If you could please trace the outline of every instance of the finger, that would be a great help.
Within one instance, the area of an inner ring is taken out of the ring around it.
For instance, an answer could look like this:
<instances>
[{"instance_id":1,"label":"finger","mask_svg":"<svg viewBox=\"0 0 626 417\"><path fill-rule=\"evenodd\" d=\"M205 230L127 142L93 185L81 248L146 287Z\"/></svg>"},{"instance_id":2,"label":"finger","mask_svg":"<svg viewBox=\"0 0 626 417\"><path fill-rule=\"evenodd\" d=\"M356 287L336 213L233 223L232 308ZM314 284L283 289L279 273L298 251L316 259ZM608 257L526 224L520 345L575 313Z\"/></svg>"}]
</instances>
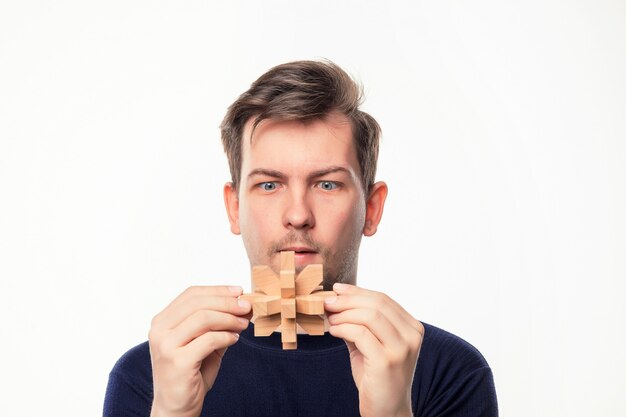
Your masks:
<instances>
[{"instance_id":1,"label":"finger","mask_svg":"<svg viewBox=\"0 0 626 417\"><path fill-rule=\"evenodd\" d=\"M222 362L223 356L227 348L223 348L215 351L203 360L200 369L202 376L204 387L205 392L211 389L218 373Z\"/></svg>"},{"instance_id":2,"label":"finger","mask_svg":"<svg viewBox=\"0 0 626 417\"><path fill-rule=\"evenodd\" d=\"M217 311L231 314L239 316L243 316L247 314L251 311L251 305L249 301L245 300L240 300L232 296L217 296L195 295L187 298L185 303L180 303L172 305L155 317L153 324L159 328L168 329L173 329L188 317L198 311L205 310Z\"/></svg>"},{"instance_id":3,"label":"finger","mask_svg":"<svg viewBox=\"0 0 626 417\"><path fill-rule=\"evenodd\" d=\"M378 302L387 304L391 308L399 314L405 313L407 316L408 314L405 309L394 300L385 294L380 292L366 289L353 285L341 283L336 283L333 288L338 295L360 296L364 298L372 298Z\"/></svg>"},{"instance_id":4,"label":"finger","mask_svg":"<svg viewBox=\"0 0 626 417\"><path fill-rule=\"evenodd\" d=\"M376 310L386 317L393 323L397 324L408 323L407 319L403 317L403 314L396 309L390 299L382 294L378 295L366 294L354 294L348 295L344 294L336 297L330 297L325 300L325 310L331 313L338 313L352 309L367 309Z\"/></svg>"},{"instance_id":5,"label":"finger","mask_svg":"<svg viewBox=\"0 0 626 417\"><path fill-rule=\"evenodd\" d=\"M352 342L345 340L344 341L348 349L349 354L352 355L353 352L357 350L355 344Z\"/></svg>"},{"instance_id":6,"label":"finger","mask_svg":"<svg viewBox=\"0 0 626 417\"><path fill-rule=\"evenodd\" d=\"M209 310L199 310L194 313L183 321L174 329L170 333L174 346L179 347L183 346L205 333L212 331L228 331L239 332L248 327L249 320L227 313Z\"/></svg>"},{"instance_id":7,"label":"finger","mask_svg":"<svg viewBox=\"0 0 626 417\"><path fill-rule=\"evenodd\" d=\"M343 339L344 341L353 343L360 352L368 359L375 359L384 355L384 348L378 339L364 326L347 323L329 327L329 333L334 336Z\"/></svg>"},{"instance_id":8,"label":"finger","mask_svg":"<svg viewBox=\"0 0 626 417\"><path fill-rule=\"evenodd\" d=\"M237 297L243 293L242 287L238 286L227 286L222 285L218 286L193 286L189 287L175 298L168 307L180 304L181 303L186 303L188 298L198 296L206 297L217 296L230 296Z\"/></svg>"},{"instance_id":9,"label":"finger","mask_svg":"<svg viewBox=\"0 0 626 417\"><path fill-rule=\"evenodd\" d=\"M328 317L329 324L334 325L338 325L346 323L364 326L378 339L385 349L392 350L396 347L404 344L405 340L394 325L378 310L368 309L351 309L342 312L333 314Z\"/></svg>"},{"instance_id":10,"label":"finger","mask_svg":"<svg viewBox=\"0 0 626 417\"><path fill-rule=\"evenodd\" d=\"M225 286L191 286L177 296L163 311L177 308L181 305L188 304L189 300L197 297L202 298L218 296L216 297L237 297L243 293L242 287L238 286Z\"/></svg>"},{"instance_id":11,"label":"finger","mask_svg":"<svg viewBox=\"0 0 626 417\"><path fill-rule=\"evenodd\" d=\"M336 284L332 289L339 294L335 299L331 298L326 300L325 309L331 312L337 312L352 308L372 308L381 311L399 330L401 334L410 333L417 331L423 330L422 325L396 302L385 294L361 288L347 284Z\"/></svg>"},{"instance_id":12,"label":"finger","mask_svg":"<svg viewBox=\"0 0 626 417\"><path fill-rule=\"evenodd\" d=\"M239 338L238 332L219 331L206 333L196 338L185 346L181 348L183 354L184 360L188 362L187 366L191 366L202 361L212 353L217 351L222 352L221 349L224 349L236 343Z\"/></svg>"},{"instance_id":13,"label":"finger","mask_svg":"<svg viewBox=\"0 0 626 417\"><path fill-rule=\"evenodd\" d=\"M223 357L227 349L227 347L219 349L215 350L216 354L218 354L220 358L224 358Z\"/></svg>"}]
</instances>

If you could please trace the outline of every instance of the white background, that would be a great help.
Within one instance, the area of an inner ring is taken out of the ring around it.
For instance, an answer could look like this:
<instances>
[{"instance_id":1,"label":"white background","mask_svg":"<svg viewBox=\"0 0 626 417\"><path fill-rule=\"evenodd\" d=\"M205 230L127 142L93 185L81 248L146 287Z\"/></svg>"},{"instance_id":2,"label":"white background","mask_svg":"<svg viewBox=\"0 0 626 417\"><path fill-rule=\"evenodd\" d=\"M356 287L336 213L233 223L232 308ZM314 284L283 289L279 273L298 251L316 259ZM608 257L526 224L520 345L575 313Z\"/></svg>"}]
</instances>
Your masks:
<instances>
[{"instance_id":1,"label":"white background","mask_svg":"<svg viewBox=\"0 0 626 417\"><path fill-rule=\"evenodd\" d=\"M53 1L1 1L0 16L0 415L100 415L108 374L120 354L146 339L151 318L188 285L228 283L250 287L247 259L239 238L229 234L220 191L229 174L217 130L227 106L270 66L294 59L331 58L364 83L367 94L365 108L379 120L384 132L378 178L389 183L390 195L379 234L362 244L359 285L389 293L418 318L463 336L482 352L493 368L502 416L626 416L626 357L623 353L626 283L626 3L619 1L459 1L365 2Z\"/></svg>"}]
</instances>

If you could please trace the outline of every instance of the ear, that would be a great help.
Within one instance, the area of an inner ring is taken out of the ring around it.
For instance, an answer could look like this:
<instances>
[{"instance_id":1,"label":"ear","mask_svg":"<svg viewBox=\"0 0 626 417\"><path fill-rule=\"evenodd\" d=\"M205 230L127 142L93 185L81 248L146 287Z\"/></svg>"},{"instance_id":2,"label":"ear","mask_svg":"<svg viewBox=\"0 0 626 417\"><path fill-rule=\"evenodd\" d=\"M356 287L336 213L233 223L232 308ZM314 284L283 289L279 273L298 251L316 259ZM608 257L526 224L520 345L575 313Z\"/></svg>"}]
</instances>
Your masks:
<instances>
[{"instance_id":1,"label":"ear","mask_svg":"<svg viewBox=\"0 0 626 417\"><path fill-rule=\"evenodd\" d=\"M365 222L363 230L363 234L366 236L371 236L375 234L382 217L385 202L388 192L388 188L385 182L378 182L373 185L366 202L366 207Z\"/></svg>"},{"instance_id":2,"label":"ear","mask_svg":"<svg viewBox=\"0 0 626 417\"><path fill-rule=\"evenodd\" d=\"M230 227L232 233L238 235L240 234L239 217L239 203L238 194L232 182L229 182L224 185L223 192L224 201L227 213L229 219Z\"/></svg>"}]
</instances>

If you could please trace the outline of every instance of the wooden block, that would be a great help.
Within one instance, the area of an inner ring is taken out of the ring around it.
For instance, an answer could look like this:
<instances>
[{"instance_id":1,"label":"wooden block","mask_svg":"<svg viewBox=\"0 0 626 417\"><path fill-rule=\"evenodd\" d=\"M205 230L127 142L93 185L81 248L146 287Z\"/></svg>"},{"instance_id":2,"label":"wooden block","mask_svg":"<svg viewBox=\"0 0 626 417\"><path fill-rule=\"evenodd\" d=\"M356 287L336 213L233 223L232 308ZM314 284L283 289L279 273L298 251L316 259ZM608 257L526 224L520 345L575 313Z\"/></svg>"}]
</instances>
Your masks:
<instances>
[{"instance_id":1,"label":"wooden block","mask_svg":"<svg viewBox=\"0 0 626 417\"><path fill-rule=\"evenodd\" d=\"M262 292L268 295L281 295L279 277L275 274L269 266L254 266L252 270L253 292Z\"/></svg>"},{"instance_id":2,"label":"wooden block","mask_svg":"<svg viewBox=\"0 0 626 417\"><path fill-rule=\"evenodd\" d=\"M299 313L313 315L317 315L324 314L324 302L325 298L332 296L336 296L336 293L332 291L321 291L308 295L304 295L296 297L296 312Z\"/></svg>"},{"instance_id":3,"label":"wooden block","mask_svg":"<svg viewBox=\"0 0 626 417\"><path fill-rule=\"evenodd\" d=\"M317 315L297 314L296 320L298 324L304 331L310 335L324 335L325 328L324 325L324 319L321 315Z\"/></svg>"},{"instance_id":4,"label":"wooden block","mask_svg":"<svg viewBox=\"0 0 626 417\"><path fill-rule=\"evenodd\" d=\"M280 272L277 276L269 266L255 266L252 271L254 294L243 294L240 298L250 301L253 308L253 320L255 328L255 336L268 336L280 328L282 345L284 350L297 349L297 332L298 328L311 335L323 335L325 329L324 298L337 295L331 291L322 291L323 275L323 266L318 264L306 266L296 279L295 273L295 254L292 250L280 253Z\"/></svg>"},{"instance_id":5,"label":"wooden block","mask_svg":"<svg viewBox=\"0 0 626 417\"><path fill-rule=\"evenodd\" d=\"M281 300L281 314L283 317L290 318L296 318L296 299L294 298L286 299L284 298L279 300Z\"/></svg>"},{"instance_id":6,"label":"wooden block","mask_svg":"<svg viewBox=\"0 0 626 417\"><path fill-rule=\"evenodd\" d=\"M248 301L252 304L254 302L257 297L262 296L264 297L267 296L263 293L254 293L250 294L241 294L243 295L239 296L239 299L244 299Z\"/></svg>"},{"instance_id":7,"label":"wooden block","mask_svg":"<svg viewBox=\"0 0 626 417\"><path fill-rule=\"evenodd\" d=\"M281 298L278 296L264 296L262 297L257 297L253 304L253 308L254 314L261 316L270 315L276 314L281 312Z\"/></svg>"},{"instance_id":8,"label":"wooden block","mask_svg":"<svg viewBox=\"0 0 626 417\"><path fill-rule=\"evenodd\" d=\"M266 295L262 293L254 293L250 294L243 294L237 298L249 301L250 303L253 307L253 313L254 311L254 303L258 297L266 297Z\"/></svg>"},{"instance_id":9,"label":"wooden block","mask_svg":"<svg viewBox=\"0 0 626 417\"><path fill-rule=\"evenodd\" d=\"M295 251L284 251L280 253L280 285L282 298L291 298L295 297Z\"/></svg>"},{"instance_id":10,"label":"wooden block","mask_svg":"<svg viewBox=\"0 0 626 417\"><path fill-rule=\"evenodd\" d=\"M324 299L329 298L327 297L338 296L336 295L338 294L333 291L319 291L311 294L310 295Z\"/></svg>"},{"instance_id":11,"label":"wooden block","mask_svg":"<svg viewBox=\"0 0 626 417\"><path fill-rule=\"evenodd\" d=\"M296 350L297 348L297 344L296 342L290 343L283 342L282 345L282 349L285 350Z\"/></svg>"},{"instance_id":12,"label":"wooden block","mask_svg":"<svg viewBox=\"0 0 626 417\"><path fill-rule=\"evenodd\" d=\"M252 304L253 314L260 316L270 315L280 313L281 309L281 300L280 296L270 296L260 293L255 293L251 294L244 294L239 297L240 299L244 299L248 301Z\"/></svg>"},{"instance_id":13,"label":"wooden block","mask_svg":"<svg viewBox=\"0 0 626 417\"><path fill-rule=\"evenodd\" d=\"M320 264L312 264L306 266L298 275L295 281L296 296L301 295L306 295L312 293L323 281L323 266Z\"/></svg>"},{"instance_id":14,"label":"wooden block","mask_svg":"<svg viewBox=\"0 0 626 417\"><path fill-rule=\"evenodd\" d=\"M296 297L296 312L298 313L311 315L320 314L324 314L324 302L323 298L312 296L314 295L305 295Z\"/></svg>"},{"instance_id":15,"label":"wooden block","mask_svg":"<svg viewBox=\"0 0 626 417\"><path fill-rule=\"evenodd\" d=\"M264 316L258 317L254 323L254 332L255 336L268 336L272 334L281 324L281 319L280 314L275 314L270 316Z\"/></svg>"},{"instance_id":16,"label":"wooden block","mask_svg":"<svg viewBox=\"0 0 626 417\"><path fill-rule=\"evenodd\" d=\"M292 342L293 343L297 342L296 329L296 318L290 318L282 317L281 322L281 340L283 343L288 342Z\"/></svg>"},{"instance_id":17,"label":"wooden block","mask_svg":"<svg viewBox=\"0 0 626 417\"><path fill-rule=\"evenodd\" d=\"M296 293L295 292L295 273L292 271L285 271L281 270L280 273L281 298L294 298Z\"/></svg>"},{"instance_id":18,"label":"wooden block","mask_svg":"<svg viewBox=\"0 0 626 417\"><path fill-rule=\"evenodd\" d=\"M295 274L295 252L293 251L282 251L284 252L280 252L280 270L283 271L293 271Z\"/></svg>"}]
</instances>

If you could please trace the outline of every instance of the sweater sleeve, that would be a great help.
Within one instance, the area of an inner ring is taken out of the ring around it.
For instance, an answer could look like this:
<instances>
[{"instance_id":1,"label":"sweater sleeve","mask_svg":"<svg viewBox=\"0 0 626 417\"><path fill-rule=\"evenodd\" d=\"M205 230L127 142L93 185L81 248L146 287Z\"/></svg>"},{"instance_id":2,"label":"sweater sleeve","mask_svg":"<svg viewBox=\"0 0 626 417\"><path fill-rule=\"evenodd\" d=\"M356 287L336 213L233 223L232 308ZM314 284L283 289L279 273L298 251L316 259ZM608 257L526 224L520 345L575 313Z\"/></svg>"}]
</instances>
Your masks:
<instances>
[{"instance_id":1,"label":"sweater sleeve","mask_svg":"<svg viewBox=\"0 0 626 417\"><path fill-rule=\"evenodd\" d=\"M498 412L497 401L492 373L490 367L482 367L471 372L462 378L459 379L445 391L438 396L432 399L424 411L423 416L453 417L498 417Z\"/></svg>"},{"instance_id":2,"label":"sweater sleeve","mask_svg":"<svg viewBox=\"0 0 626 417\"><path fill-rule=\"evenodd\" d=\"M149 417L153 397L150 359L147 344L142 344L130 350L119 359L110 373L104 402L103 417Z\"/></svg>"},{"instance_id":3,"label":"sweater sleeve","mask_svg":"<svg viewBox=\"0 0 626 417\"><path fill-rule=\"evenodd\" d=\"M425 324L426 332L417 366L413 389L415 415L422 417L498 417L498 410L496 393L492 371L487 362L478 350L461 338L433 326Z\"/></svg>"}]
</instances>

